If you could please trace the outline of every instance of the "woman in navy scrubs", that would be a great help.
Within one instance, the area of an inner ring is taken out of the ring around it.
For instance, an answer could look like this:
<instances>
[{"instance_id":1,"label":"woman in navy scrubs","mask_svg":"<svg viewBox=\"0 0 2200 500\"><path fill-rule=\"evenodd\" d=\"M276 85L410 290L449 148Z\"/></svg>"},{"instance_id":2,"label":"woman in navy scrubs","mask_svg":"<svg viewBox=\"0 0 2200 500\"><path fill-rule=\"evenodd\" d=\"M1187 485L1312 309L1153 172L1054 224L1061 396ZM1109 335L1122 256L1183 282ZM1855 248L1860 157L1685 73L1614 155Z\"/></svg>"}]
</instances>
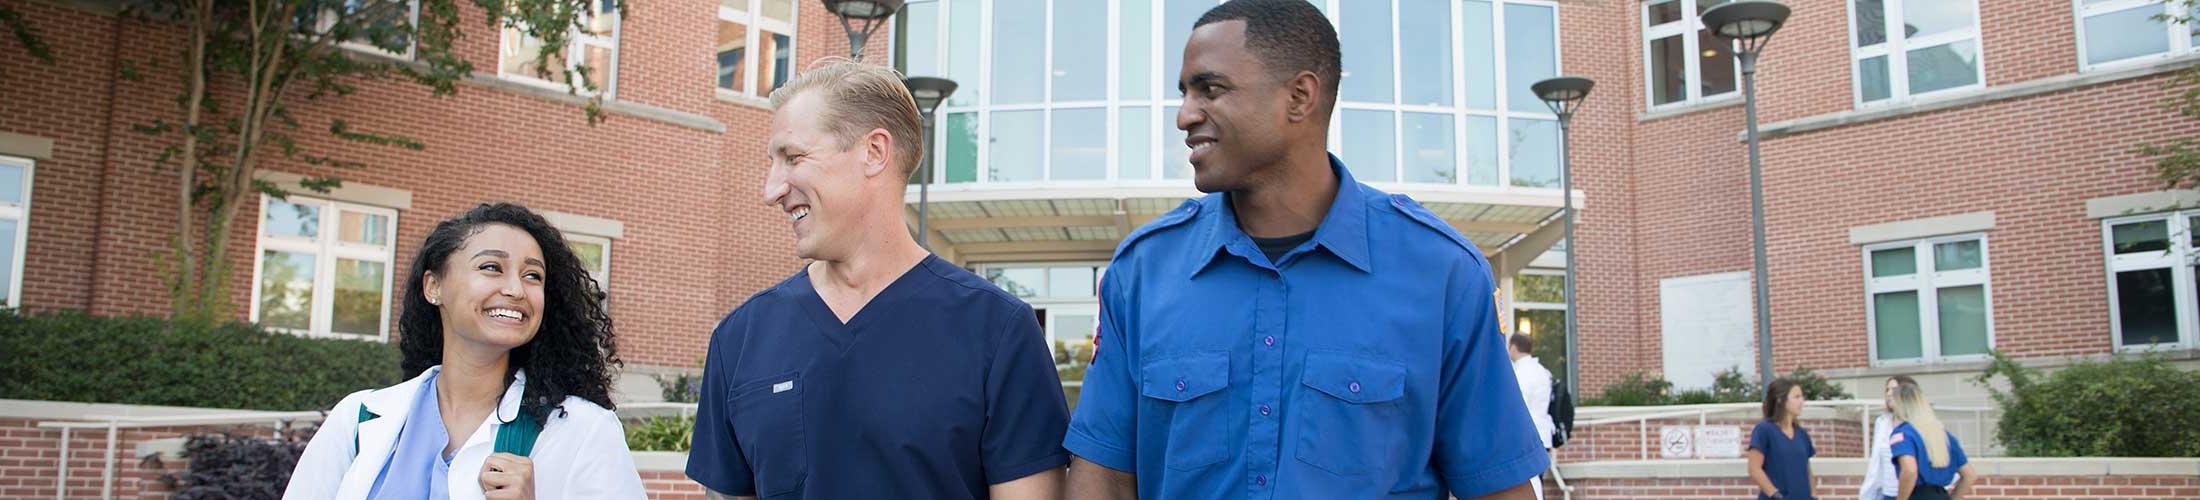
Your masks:
<instances>
[{"instance_id":1,"label":"woman in navy scrubs","mask_svg":"<svg viewBox=\"0 0 2200 500\"><path fill-rule=\"evenodd\" d=\"M1801 388L1791 379L1781 378L1773 381L1766 391L1762 409L1764 419L1752 429L1748 453L1749 477L1760 488L1759 499L1800 500L1814 500L1809 461L1816 451L1808 432L1798 424L1806 399Z\"/></svg>"},{"instance_id":2,"label":"woman in navy scrubs","mask_svg":"<svg viewBox=\"0 0 2200 500\"><path fill-rule=\"evenodd\" d=\"M1945 430L1920 389L1915 385L1897 387L1892 407L1896 417L1902 422L1888 439L1890 451L1899 471L1899 500L1940 500L1966 497L1971 485L1976 483L1976 477L1958 440Z\"/></svg>"}]
</instances>

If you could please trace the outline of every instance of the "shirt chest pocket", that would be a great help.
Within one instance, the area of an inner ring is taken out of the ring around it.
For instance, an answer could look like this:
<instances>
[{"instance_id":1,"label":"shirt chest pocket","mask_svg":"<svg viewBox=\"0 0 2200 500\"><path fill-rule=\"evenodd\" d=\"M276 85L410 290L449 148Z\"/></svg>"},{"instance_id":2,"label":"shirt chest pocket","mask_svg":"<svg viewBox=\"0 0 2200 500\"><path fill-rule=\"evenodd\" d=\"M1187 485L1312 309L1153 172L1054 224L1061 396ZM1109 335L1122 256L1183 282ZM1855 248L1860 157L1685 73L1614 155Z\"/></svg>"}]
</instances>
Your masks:
<instances>
[{"instance_id":1,"label":"shirt chest pocket","mask_svg":"<svg viewBox=\"0 0 2200 500\"><path fill-rule=\"evenodd\" d=\"M1227 352L1201 352L1149 362L1142 367L1140 391L1150 409L1164 417L1166 434L1164 464L1171 469L1188 470L1209 466L1226 459L1244 438L1237 429L1242 414L1230 411L1227 395L1219 393L1228 387L1230 375L1229 358Z\"/></svg>"},{"instance_id":2,"label":"shirt chest pocket","mask_svg":"<svg viewBox=\"0 0 2200 500\"><path fill-rule=\"evenodd\" d=\"M753 381L735 389L730 399L733 426L742 452L753 475L755 486L760 498L799 492L806 477L808 459L799 374L790 373Z\"/></svg>"},{"instance_id":3,"label":"shirt chest pocket","mask_svg":"<svg viewBox=\"0 0 2200 500\"><path fill-rule=\"evenodd\" d=\"M1405 369L1401 366L1380 358L1336 352L1310 352L1306 360L1294 412L1294 427L1298 437L1297 458L1303 462L1338 475L1359 475L1373 470L1395 468L1403 452L1401 440L1408 432L1402 401L1405 391Z\"/></svg>"}]
</instances>

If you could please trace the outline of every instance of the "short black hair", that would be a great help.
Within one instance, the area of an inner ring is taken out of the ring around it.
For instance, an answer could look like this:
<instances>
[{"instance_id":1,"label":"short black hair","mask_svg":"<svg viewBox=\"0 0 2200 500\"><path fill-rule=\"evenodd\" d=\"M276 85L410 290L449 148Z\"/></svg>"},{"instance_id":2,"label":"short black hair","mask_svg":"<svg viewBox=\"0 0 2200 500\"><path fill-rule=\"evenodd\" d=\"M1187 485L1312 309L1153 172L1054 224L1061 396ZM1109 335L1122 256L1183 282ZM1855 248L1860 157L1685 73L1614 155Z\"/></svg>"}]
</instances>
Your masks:
<instances>
[{"instance_id":1,"label":"short black hair","mask_svg":"<svg viewBox=\"0 0 2200 500\"><path fill-rule=\"evenodd\" d=\"M1509 343L1512 348L1522 353L1534 353L1534 342L1531 337L1524 334L1515 333L1509 337Z\"/></svg>"},{"instance_id":2,"label":"short black hair","mask_svg":"<svg viewBox=\"0 0 2200 500\"><path fill-rule=\"evenodd\" d=\"M1195 22L1194 28L1225 21L1241 20L1245 22L1245 46L1277 76L1286 78L1300 71L1312 71L1324 84L1324 93L1332 107L1336 101L1341 73L1341 53L1339 37L1334 27L1319 10L1306 0L1231 0L1208 11Z\"/></svg>"}]
</instances>

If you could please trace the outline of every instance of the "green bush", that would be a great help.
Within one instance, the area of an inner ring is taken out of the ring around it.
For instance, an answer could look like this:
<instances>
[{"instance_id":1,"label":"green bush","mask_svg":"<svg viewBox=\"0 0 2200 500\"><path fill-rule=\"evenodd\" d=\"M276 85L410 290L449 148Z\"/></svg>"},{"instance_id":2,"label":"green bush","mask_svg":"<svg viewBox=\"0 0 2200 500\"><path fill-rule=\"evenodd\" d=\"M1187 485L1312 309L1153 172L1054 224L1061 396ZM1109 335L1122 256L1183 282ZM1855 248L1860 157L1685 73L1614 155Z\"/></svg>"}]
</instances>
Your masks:
<instances>
[{"instance_id":1,"label":"green bush","mask_svg":"<svg viewBox=\"0 0 2200 500\"><path fill-rule=\"evenodd\" d=\"M668 451L685 452L690 450L695 422L694 417L678 417L667 416L646 418L627 426L627 441L630 451Z\"/></svg>"},{"instance_id":2,"label":"green bush","mask_svg":"<svg viewBox=\"0 0 2200 500\"><path fill-rule=\"evenodd\" d=\"M351 392L392 385L400 381L398 348L387 343L308 338L266 331L248 324L202 326L144 317L102 318L75 312L27 314L0 309L0 377L0 398L267 410L309 410L329 407Z\"/></svg>"},{"instance_id":3,"label":"green bush","mask_svg":"<svg viewBox=\"0 0 2200 500\"><path fill-rule=\"evenodd\" d=\"M2036 370L2025 368L1998 352L1993 352L1994 362L1976 379L1986 386L2002 411L1999 423L1999 440L2013 456L2050 456L2200 457L2200 426L2186 424L2200 412L2200 373L2179 370L2158 359L2126 360L2071 365L2043 378ZM2008 379L2010 390L2006 393L1986 382L1997 375Z\"/></svg>"},{"instance_id":4,"label":"green bush","mask_svg":"<svg viewBox=\"0 0 2200 500\"><path fill-rule=\"evenodd\" d=\"M1581 406L1645 406L1753 402L1762 402L1762 385L1741 373L1738 368L1730 368L1715 375L1712 387L1708 389L1695 389L1673 392L1673 385L1659 376L1640 373L1629 374L1619 382L1606 386L1600 397L1586 398ZM1854 399L1842 388L1807 368L1793 371L1786 377L1798 380L1809 401Z\"/></svg>"}]
</instances>

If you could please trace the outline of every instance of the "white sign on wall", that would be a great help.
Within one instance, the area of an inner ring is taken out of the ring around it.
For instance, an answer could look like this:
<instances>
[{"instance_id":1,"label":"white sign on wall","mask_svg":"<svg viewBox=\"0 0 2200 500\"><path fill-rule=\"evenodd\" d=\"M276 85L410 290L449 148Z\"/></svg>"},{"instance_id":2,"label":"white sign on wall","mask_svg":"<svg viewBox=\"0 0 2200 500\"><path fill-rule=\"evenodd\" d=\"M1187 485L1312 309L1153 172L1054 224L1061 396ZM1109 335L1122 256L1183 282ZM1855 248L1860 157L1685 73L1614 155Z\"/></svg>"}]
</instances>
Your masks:
<instances>
[{"instance_id":1,"label":"white sign on wall","mask_svg":"<svg viewBox=\"0 0 2200 500\"><path fill-rule=\"evenodd\" d=\"M1718 372L1737 367L1746 376L1754 376L1756 366L1754 346L1752 285L1749 272L1736 272L1665 279L1660 281L1660 316L1664 378L1677 389L1708 388Z\"/></svg>"},{"instance_id":2,"label":"white sign on wall","mask_svg":"<svg viewBox=\"0 0 2200 500\"><path fill-rule=\"evenodd\" d=\"M1729 425L1696 426L1694 440L1697 458L1736 458L1741 456L1742 448L1740 427Z\"/></svg>"},{"instance_id":3,"label":"white sign on wall","mask_svg":"<svg viewBox=\"0 0 2200 500\"><path fill-rule=\"evenodd\" d=\"M1686 426L1667 426L1662 428L1659 445L1662 458L1671 459L1693 458L1694 440L1694 431L1692 427Z\"/></svg>"}]
</instances>

